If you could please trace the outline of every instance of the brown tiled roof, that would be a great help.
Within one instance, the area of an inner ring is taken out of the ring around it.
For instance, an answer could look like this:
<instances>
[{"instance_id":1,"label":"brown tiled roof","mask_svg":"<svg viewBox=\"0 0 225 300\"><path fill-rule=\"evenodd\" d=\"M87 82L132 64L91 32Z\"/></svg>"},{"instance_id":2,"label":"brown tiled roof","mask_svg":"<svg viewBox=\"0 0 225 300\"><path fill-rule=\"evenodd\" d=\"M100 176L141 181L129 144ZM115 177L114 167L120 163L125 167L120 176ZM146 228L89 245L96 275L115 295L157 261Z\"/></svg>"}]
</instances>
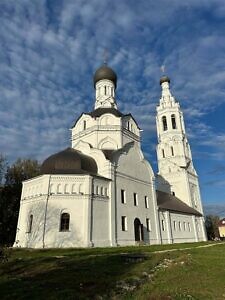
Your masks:
<instances>
[{"instance_id":1,"label":"brown tiled roof","mask_svg":"<svg viewBox=\"0 0 225 300\"><path fill-rule=\"evenodd\" d=\"M159 208L171 211L177 212L194 215L201 216L202 216L202 214L196 210L189 206L179 199L173 195L161 191L157 191L157 203Z\"/></svg>"}]
</instances>

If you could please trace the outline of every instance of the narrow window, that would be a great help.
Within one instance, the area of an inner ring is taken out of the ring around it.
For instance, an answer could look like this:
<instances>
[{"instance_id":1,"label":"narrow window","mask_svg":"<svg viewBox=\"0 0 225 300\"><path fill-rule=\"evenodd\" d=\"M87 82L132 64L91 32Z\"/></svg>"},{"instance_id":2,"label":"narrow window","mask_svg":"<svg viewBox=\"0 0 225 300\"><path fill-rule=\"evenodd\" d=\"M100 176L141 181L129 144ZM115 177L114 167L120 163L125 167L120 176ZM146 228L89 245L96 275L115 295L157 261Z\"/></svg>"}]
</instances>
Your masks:
<instances>
[{"instance_id":1,"label":"narrow window","mask_svg":"<svg viewBox=\"0 0 225 300\"><path fill-rule=\"evenodd\" d=\"M96 194L97 196L99 192L98 191L99 189L97 185L96 188Z\"/></svg>"},{"instance_id":2,"label":"narrow window","mask_svg":"<svg viewBox=\"0 0 225 300\"><path fill-rule=\"evenodd\" d=\"M64 193L67 194L69 193L68 184L65 184L64 189Z\"/></svg>"},{"instance_id":3,"label":"narrow window","mask_svg":"<svg viewBox=\"0 0 225 300\"><path fill-rule=\"evenodd\" d=\"M162 223L162 230L165 231L165 223L163 219L161 223Z\"/></svg>"},{"instance_id":4,"label":"narrow window","mask_svg":"<svg viewBox=\"0 0 225 300\"><path fill-rule=\"evenodd\" d=\"M149 218L146 218L146 223L147 231L149 231L150 233L151 229L151 223Z\"/></svg>"},{"instance_id":5,"label":"narrow window","mask_svg":"<svg viewBox=\"0 0 225 300\"><path fill-rule=\"evenodd\" d=\"M122 231L127 231L127 217L126 216L122 216L121 219L121 223Z\"/></svg>"},{"instance_id":6,"label":"narrow window","mask_svg":"<svg viewBox=\"0 0 225 300\"><path fill-rule=\"evenodd\" d=\"M167 125L167 121L166 116L163 116L162 119L163 129L165 132L168 128Z\"/></svg>"},{"instance_id":7,"label":"narrow window","mask_svg":"<svg viewBox=\"0 0 225 300\"><path fill-rule=\"evenodd\" d=\"M174 156L174 150L172 146L171 147L171 155Z\"/></svg>"},{"instance_id":8,"label":"narrow window","mask_svg":"<svg viewBox=\"0 0 225 300\"><path fill-rule=\"evenodd\" d=\"M163 148L162 151L162 157L165 158L165 152Z\"/></svg>"},{"instance_id":9,"label":"narrow window","mask_svg":"<svg viewBox=\"0 0 225 300\"><path fill-rule=\"evenodd\" d=\"M149 203L148 198L149 197L145 196L145 208L149 208Z\"/></svg>"},{"instance_id":10,"label":"narrow window","mask_svg":"<svg viewBox=\"0 0 225 300\"><path fill-rule=\"evenodd\" d=\"M70 215L67 213L63 213L61 214L60 223L60 231L68 231L69 229Z\"/></svg>"},{"instance_id":11,"label":"narrow window","mask_svg":"<svg viewBox=\"0 0 225 300\"><path fill-rule=\"evenodd\" d=\"M86 121L87 120L84 120L83 123L83 130L86 130L86 124L87 126Z\"/></svg>"},{"instance_id":12,"label":"narrow window","mask_svg":"<svg viewBox=\"0 0 225 300\"><path fill-rule=\"evenodd\" d=\"M121 203L125 204L126 203L125 190L121 189Z\"/></svg>"},{"instance_id":13,"label":"narrow window","mask_svg":"<svg viewBox=\"0 0 225 300\"><path fill-rule=\"evenodd\" d=\"M184 232L186 229L186 224L187 223L183 222Z\"/></svg>"},{"instance_id":14,"label":"narrow window","mask_svg":"<svg viewBox=\"0 0 225 300\"><path fill-rule=\"evenodd\" d=\"M33 217L32 213L29 217L28 227L28 231L26 232L31 233L32 229L33 221Z\"/></svg>"},{"instance_id":15,"label":"narrow window","mask_svg":"<svg viewBox=\"0 0 225 300\"><path fill-rule=\"evenodd\" d=\"M175 196L175 192L172 191L172 195Z\"/></svg>"},{"instance_id":16,"label":"narrow window","mask_svg":"<svg viewBox=\"0 0 225 300\"><path fill-rule=\"evenodd\" d=\"M176 119L174 114L172 115L171 116L172 129L176 129Z\"/></svg>"},{"instance_id":17,"label":"narrow window","mask_svg":"<svg viewBox=\"0 0 225 300\"><path fill-rule=\"evenodd\" d=\"M113 87L111 87L111 96L113 96Z\"/></svg>"},{"instance_id":18,"label":"narrow window","mask_svg":"<svg viewBox=\"0 0 225 300\"><path fill-rule=\"evenodd\" d=\"M181 231L181 224L180 220L178 224L179 226L179 231Z\"/></svg>"},{"instance_id":19,"label":"narrow window","mask_svg":"<svg viewBox=\"0 0 225 300\"><path fill-rule=\"evenodd\" d=\"M138 204L137 193L135 193L133 194L134 200L134 206L138 206Z\"/></svg>"},{"instance_id":20,"label":"narrow window","mask_svg":"<svg viewBox=\"0 0 225 300\"><path fill-rule=\"evenodd\" d=\"M105 195L106 197L108 193L107 192L107 188L105 188Z\"/></svg>"},{"instance_id":21,"label":"narrow window","mask_svg":"<svg viewBox=\"0 0 225 300\"><path fill-rule=\"evenodd\" d=\"M129 120L127 124L127 129L130 130L130 125Z\"/></svg>"},{"instance_id":22,"label":"narrow window","mask_svg":"<svg viewBox=\"0 0 225 300\"><path fill-rule=\"evenodd\" d=\"M104 86L105 94L106 95L107 94L107 90L106 86Z\"/></svg>"},{"instance_id":23,"label":"narrow window","mask_svg":"<svg viewBox=\"0 0 225 300\"><path fill-rule=\"evenodd\" d=\"M174 229L175 232L176 230L176 221L173 221Z\"/></svg>"}]
</instances>

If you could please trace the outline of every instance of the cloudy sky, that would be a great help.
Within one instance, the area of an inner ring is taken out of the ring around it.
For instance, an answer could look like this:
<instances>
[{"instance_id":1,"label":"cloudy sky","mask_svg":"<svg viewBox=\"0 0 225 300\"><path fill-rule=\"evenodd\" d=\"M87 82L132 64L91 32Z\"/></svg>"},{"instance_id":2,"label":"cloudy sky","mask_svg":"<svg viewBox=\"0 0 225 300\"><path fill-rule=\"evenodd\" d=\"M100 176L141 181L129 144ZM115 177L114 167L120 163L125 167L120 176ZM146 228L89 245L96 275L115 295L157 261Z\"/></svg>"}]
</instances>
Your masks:
<instances>
[{"instance_id":1,"label":"cloudy sky","mask_svg":"<svg viewBox=\"0 0 225 300\"><path fill-rule=\"evenodd\" d=\"M92 78L94 72L103 62L104 48L108 53L108 64L117 72L118 78L117 99L120 110L125 113L131 112L143 130L143 151L157 172L155 149L156 143L155 116L155 106L159 100L160 92L159 79L161 75L160 66L165 65L167 74L171 79L171 90L175 97L179 101L184 112L186 127L193 154L194 163L199 175L203 202L207 211L225 214L225 0L156 0L125 0L115 1L90 0L0 0L0 153L6 156L9 162L15 161L18 157L37 159L41 161L49 155L70 145L70 127L81 112L93 110L94 92Z\"/></svg>"}]
</instances>

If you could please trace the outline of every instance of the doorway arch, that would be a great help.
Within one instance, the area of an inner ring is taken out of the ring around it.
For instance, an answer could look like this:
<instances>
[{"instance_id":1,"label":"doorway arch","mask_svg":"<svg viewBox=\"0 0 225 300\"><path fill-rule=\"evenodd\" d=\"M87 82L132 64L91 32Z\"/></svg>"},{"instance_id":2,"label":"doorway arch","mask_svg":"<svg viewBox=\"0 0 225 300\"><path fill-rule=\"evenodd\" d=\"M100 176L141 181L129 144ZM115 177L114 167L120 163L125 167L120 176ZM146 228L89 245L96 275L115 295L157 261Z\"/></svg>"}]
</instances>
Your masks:
<instances>
[{"instance_id":1,"label":"doorway arch","mask_svg":"<svg viewBox=\"0 0 225 300\"><path fill-rule=\"evenodd\" d=\"M138 242L143 241L143 223L142 225L139 218L135 218L134 223L134 229L135 241Z\"/></svg>"}]
</instances>

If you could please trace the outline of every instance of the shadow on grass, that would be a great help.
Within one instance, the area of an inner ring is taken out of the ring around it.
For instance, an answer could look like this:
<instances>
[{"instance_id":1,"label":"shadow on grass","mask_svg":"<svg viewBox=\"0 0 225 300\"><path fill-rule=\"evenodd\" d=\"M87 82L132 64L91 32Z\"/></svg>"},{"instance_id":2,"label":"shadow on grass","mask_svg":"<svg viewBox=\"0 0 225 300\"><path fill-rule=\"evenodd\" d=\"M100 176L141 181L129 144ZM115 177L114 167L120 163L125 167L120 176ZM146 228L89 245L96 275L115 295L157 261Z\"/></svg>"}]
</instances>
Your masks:
<instances>
[{"instance_id":1,"label":"shadow on grass","mask_svg":"<svg viewBox=\"0 0 225 300\"><path fill-rule=\"evenodd\" d=\"M123 279L128 274L132 274L132 269L137 267L137 263L127 263L123 256L117 255L78 257L60 256L62 257L45 257L37 259L18 260L10 262L5 265L0 273L1 277L0 285L1 299L56 299L95 299L99 295L104 295L104 299L110 296L112 291L115 287L116 282Z\"/></svg>"}]
</instances>

